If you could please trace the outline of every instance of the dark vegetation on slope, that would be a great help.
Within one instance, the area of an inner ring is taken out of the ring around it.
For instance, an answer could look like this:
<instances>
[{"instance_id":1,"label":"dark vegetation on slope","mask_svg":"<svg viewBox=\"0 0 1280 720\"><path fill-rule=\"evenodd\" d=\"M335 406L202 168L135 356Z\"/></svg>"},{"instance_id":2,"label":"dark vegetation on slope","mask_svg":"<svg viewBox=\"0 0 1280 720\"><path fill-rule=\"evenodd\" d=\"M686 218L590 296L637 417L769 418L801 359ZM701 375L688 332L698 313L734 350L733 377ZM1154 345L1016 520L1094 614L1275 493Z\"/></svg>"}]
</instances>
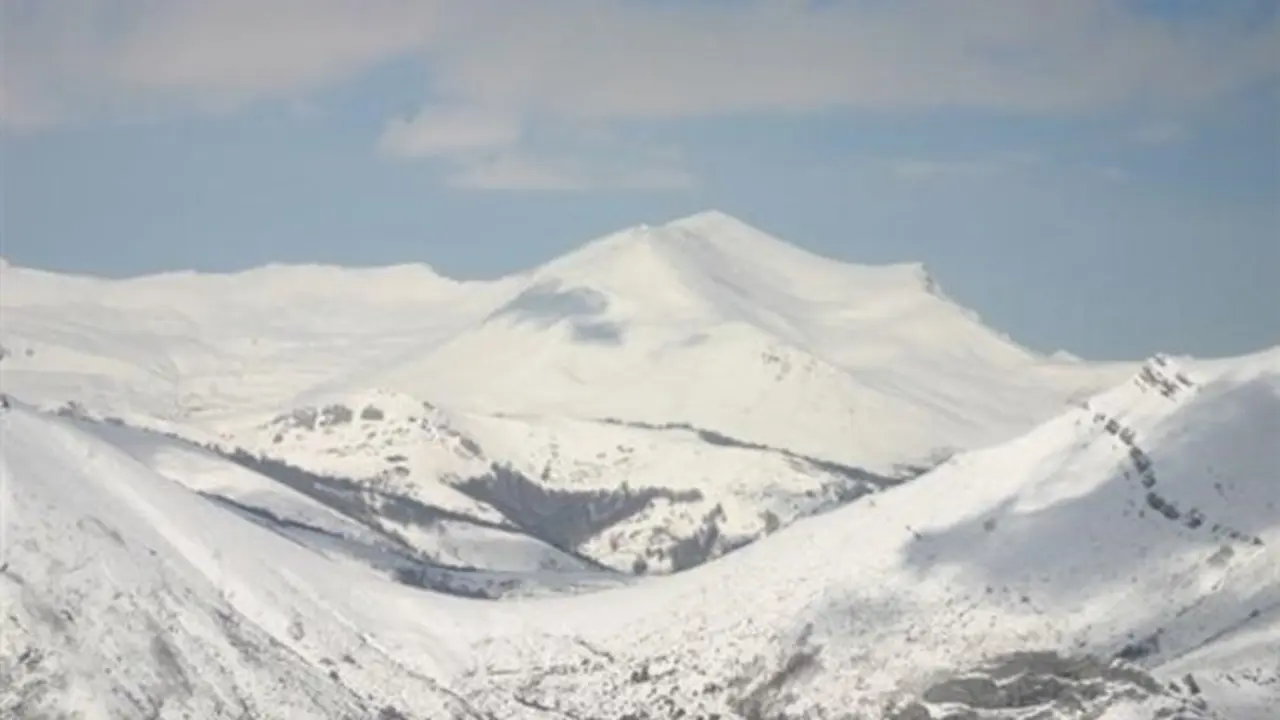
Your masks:
<instances>
[{"instance_id":1,"label":"dark vegetation on slope","mask_svg":"<svg viewBox=\"0 0 1280 720\"><path fill-rule=\"evenodd\" d=\"M508 466L494 463L489 473L455 482L456 487L470 496L499 510L511 522L527 532L567 552L573 552L591 538L647 509L655 502L688 503L703 501L704 494L696 489L681 491L657 487L631 488L624 483L619 489L582 491L551 488ZM808 469L832 474L841 479L828 488L832 499L797 517L816 515L850 503L868 494L892 487L909 479L884 477L861 469L809 458L787 451L746 443L712 431L696 431L701 439L716 445L777 453L788 458L799 471ZM674 537L669 551L653 551L651 559L666 560L669 555L673 572L689 569L751 543L759 537L730 538L722 533L720 523L725 519L723 510L718 504L705 515L697 529L687 537ZM640 559L632 569L637 575L648 572L648 564ZM771 518L763 534L777 530L778 518ZM651 430L674 429L686 430L687 426L673 425L669 428L634 425Z\"/></svg>"},{"instance_id":2,"label":"dark vegetation on slope","mask_svg":"<svg viewBox=\"0 0 1280 720\"><path fill-rule=\"evenodd\" d=\"M608 424L657 431L671 431L691 433L703 441L713 445L761 451L777 454L826 472L846 478L855 483L866 483L881 489L903 483L930 470L946 461L951 455L950 451L940 452L925 465L916 466L908 465L899 466L899 472L894 476L883 476L860 468L818 458L786 449L731 437L717 431L694 426L686 422L651 423L607 417L598 421Z\"/></svg>"},{"instance_id":3,"label":"dark vegetation on slope","mask_svg":"<svg viewBox=\"0 0 1280 720\"><path fill-rule=\"evenodd\" d=\"M813 625L805 625L795 636L777 643L775 652L744 658L737 670L726 676L700 666L698 658L661 653L627 661L585 643L583 656L558 658L535 670L516 687L505 688L517 704L570 720L593 720L606 717L627 720L943 720L1087 720L1100 716L1107 709L1125 701L1153 702L1160 707L1156 717L1172 720L1222 720L1202 697L1194 672L1166 685L1156 680L1147 670L1123 661L1049 649L1035 649L996 656L940 674L922 689L901 692L878 712L866 715L815 697L808 681L836 671L824 665L825 646L813 639ZM583 683L602 684L616 691L605 695L621 701L606 708L587 705L595 701L579 700L569 689Z\"/></svg>"},{"instance_id":4,"label":"dark vegetation on slope","mask_svg":"<svg viewBox=\"0 0 1280 720\"><path fill-rule=\"evenodd\" d=\"M520 472L509 464L489 461L489 471L474 477L449 479L450 484L474 499L499 511L510 525L570 555L583 558L582 547L589 540L661 502L674 504L703 502L705 496L697 490L680 491L661 487L631 487L626 484L614 489L572 490L555 487L549 466L538 479ZM766 452L785 457L797 472L825 473L837 478L818 491L828 499L800 516L823 512L902 481L903 477L887 478L855 468L736 439L717 432L679 425L659 426L632 423L633 427L650 431L688 430L708 444ZM708 511L694 531L684 537L657 530L668 542L658 546L647 546L643 557L638 558L628 570L637 575L648 574L653 566L679 571L694 567L752 542L759 536L733 537L723 534L720 527L726 516L719 506ZM358 412L339 403L322 406L304 407L277 416L270 424L278 430L322 431L357 421L380 424L388 415L375 405L367 405ZM478 442L455 429L423 418L408 417L408 427L430 432L429 442L439 442L461 456L475 460L485 460ZM402 453L385 457L390 466L385 474L406 478L413 472ZM781 519L766 515L763 535L781 527ZM386 483L366 482L361 484L386 488ZM383 429L400 435L404 430L388 427ZM431 410L431 404L423 402L424 409Z\"/></svg>"},{"instance_id":5,"label":"dark vegetation on slope","mask_svg":"<svg viewBox=\"0 0 1280 720\"><path fill-rule=\"evenodd\" d=\"M497 523L428 504L392 490L374 478L351 479L313 472L264 454L210 444L201 446L241 466L271 478L330 507L383 534L408 550L410 543L384 526L383 521L428 528L442 522L462 523L531 536L594 568L614 572L580 551L584 542L660 502L679 503L701 502L705 497L699 490L622 486L616 489L572 490L549 487L548 478L535 479L503 463L491 462L485 474L450 481L458 490L499 511L507 521ZM709 444L771 453L786 457L798 471L824 472L837 478L822 492L830 498L798 516L817 515L914 478L928 468L909 468L891 477L773 447L736 439L722 433L681 423L653 424L609 419L604 422L654 431L690 432ZM652 548L629 569L636 575L649 574L652 562L676 572L692 568L758 540L758 536L732 537L722 533L723 510L718 506L709 510L695 530L686 536L672 536L664 549ZM315 430L356 421L377 422L387 417L378 406L366 406L358 411L337 403L322 407L297 409L273 421L293 428ZM449 428L437 428L461 451L478 458L480 447L474 440ZM58 412L84 420L96 420L71 402ZM767 516L762 536L780 528L781 520ZM405 476L410 470L401 463L387 471ZM174 433L164 433L175 440L190 442ZM107 418L106 422L124 425L119 419Z\"/></svg>"},{"instance_id":6,"label":"dark vegetation on slope","mask_svg":"<svg viewBox=\"0 0 1280 720\"><path fill-rule=\"evenodd\" d=\"M1126 700L1141 701L1159 697L1167 701L1159 716L1181 720L1206 720L1214 718L1192 675L1186 677L1183 684L1163 685L1142 669L1124 662L1108 661L1096 657L1068 655L1047 651L1010 653L936 682L924 690L917 699L891 710L887 720L999 720L1007 718L1079 719L1096 717L1109 707Z\"/></svg>"},{"instance_id":7,"label":"dark vegetation on slope","mask_svg":"<svg viewBox=\"0 0 1280 720\"><path fill-rule=\"evenodd\" d=\"M217 448L208 448L229 460L275 480L332 508L391 538L411 556L418 557L418 563L397 568L395 577L403 583L459 594L481 597L498 597L522 584L514 579L471 586L464 580L459 583L457 573L478 573L488 576L499 575L475 568L451 566L420 558L408 541L382 526L381 520L388 519L401 524L425 527L443 521L474 525L509 533L521 533L520 526L495 523L427 504L402 495L371 489L368 485L356 481L317 474L278 460L254 455L240 448L230 451ZM613 572L590 559L575 553L570 549L560 549L600 572ZM439 573L441 569L451 571L451 575L443 576Z\"/></svg>"},{"instance_id":8,"label":"dark vegetation on slope","mask_svg":"<svg viewBox=\"0 0 1280 720\"><path fill-rule=\"evenodd\" d=\"M573 491L546 487L508 466L494 463L489 473L457 482L455 486L468 495L497 509L512 522L532 535L539 537L560 548L575 548L600 532L642 511L658 498L676 503L701 501L704 497L699 490L677 491L665 488L631 488L625 485L617 490Z\"/></svg>"},{"instance_id":9,"label":"dark vegetation on slope","mask_svg":"<svg viewBox=\"0 0 1280 720\"><path fill-rule=\"evenodd\" d=\"M525 474L508 464L490 461L488 471L478 476L448 479L453 486L474 499L499 511L505 517L507 529L519 530L577 558L599 565L585 558L581 548L587 541L659 503L701 503L705 496L697 490L680 491L661 487L631 487L625 484L613 489L576 490L556 488L548 467L539 479ZM798 472L825 473L836 478L819 491L827 500L802 513L800 517L821 513L913 478L929 468L904 468L891 477L773 447L732 438L722 433L679 423L657 424L604 420L608 423L656 432L673 431L693 433L698 439L712 445L764 452L785 457ZM717 506L706 513L695 530L684 537L658 531L668 541L659 547L649 546L628 570L637 575L649 574L651 567L668 567L674 572L694 567L757 540L758 536L732 537L721 532L725 512ZM381 423L388 415L373 404L357 410L338 403L322 406L298 408L275 418L271 424L279 429L317 431L354 422ZM410 426L430 432L431 442L440 442L465 458L485 460L478 442L453 428L433 423L426 418L409 417ZM391 465L386 472L401 478L412 473L401 453L385 458ZM347 497L368 487L387 487L384 483L361 481L341 490ZM782 526L777 517L766 516L762 536ZM575 303L579 300L562 298L549 300L539 297L535 305L542 308L541 301ZM397 515L390 518L399 522L419 521ZM386 498L401 497L393 492L379 491ZM381 500L396 512L394 499Z\"/></svg>"},{"instance_id":10,"label":"dark vegetation on slope","mask_svg":"<svg viewBox=\"0 0 1280 720\"><path fill-rule=\"evenodd\" d=\"M535 578L443 563L423 556L404 538L383 524L385 520L423 527L445 521L474 525L509 533L519 533L520 529L511 525L499 524L423 503L411 498L374 489L358 481L312 472L285 462L253 454L241 448L226 448L213 444L195 443L173 433L159 433L175 441L203 449L247 469L265 476L323 504L370 529L387 541L380 554L392 553L380 563L401 583L457 595L495 600L534 582ZM280 517L262 508L252 507L221 496L203 495L295 541L298 533L312 533L340 543L354 542L326 530ZM58 414L84 422L103 422L146 434L156 431L131 427L117 418L95 419L73 405L59 409ZM607 574L614 572L586 558L578 557L587 565Z\"/></svg>"}]
</instances>

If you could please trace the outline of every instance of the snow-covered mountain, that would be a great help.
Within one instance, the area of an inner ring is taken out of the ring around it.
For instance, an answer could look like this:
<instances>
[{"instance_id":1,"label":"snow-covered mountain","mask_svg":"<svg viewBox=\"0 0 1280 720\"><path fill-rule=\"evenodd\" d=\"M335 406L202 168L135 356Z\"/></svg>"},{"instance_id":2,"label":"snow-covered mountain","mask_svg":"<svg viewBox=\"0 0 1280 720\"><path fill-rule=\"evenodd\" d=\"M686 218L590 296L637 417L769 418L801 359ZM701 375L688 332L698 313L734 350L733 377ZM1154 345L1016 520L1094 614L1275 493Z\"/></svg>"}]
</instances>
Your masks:
<instances>
[{"instance_id":1,"label":"snow-covered mountain","mask_svg":"<svg viewBox=\"0 0 1280 720\"><path fill-rule=\"evenodd\" d=\"M36 411L17 401L0 415L0 498L6 538L0 563L0 714L36 716L80 711L91 717L668 718L1123 718L1176 717L1262 720L1280 705L1280 451L1280 352L1279 348L1250 357L1192 366L1159 356L1142 365L1128 382L1085 399L1009 442L957 455L931 472L842 508L797 522L737 552L684 573L641 579L594 593L498 602L460 598L407 585L379 564L348 549L380 543L278 487L255 499L252 487L272 487L264 478L193 484L97 425ZM239 499L313 517L318 531L308 533L213 497L228 484Z\"/></svg>"},{"instance_id":2,"label":"snow-covered mountain","mask_svg":"<svg viewBox=\"0 0 1280 720\"><path fill-rule=\"evenodd\" d=\"M324 404L299 408L231 437L255 457L278 458L313 473L358 479L372 514L439 561L441 540L454 532L453 523L510 525L555 547L629 573L671 572L700 564L792 522L899 483L903 480L781 450L747 444L715 433L679 424L652 425L616 420L605 422L553 417L503 417L454 412L398 394L379 392L327 399ZM427 526L397 522L388 501L428 509L442 516Z\"/></svg>"},{"instance_id":3,"label":"snow-covered mountain","mask_svg":"<svg viewBox=\"0 0 1280 720\"><path fill-rule=\"evenodd\" d=\"M973 314L947 299L920 265L858 267L811 254L720 213L706 212L656 227L640 226L604 237L529 272L485 282L448 281L423 265L364 270L273 266L230 275L177 273L115 281L58 275L9 266L2 270L4 385L15 394L222 427L256 414L277 414L324 397L384 389L471 412L683 423L760 444L884 472L951 447L968 447L1004 439L1055 413L1069 397L1108 386L1133 370L1129 365L1080 364L1036 355L983 326Z\"/></svg>"},{"instance_id":4,"label":"snow-covered mountain","mask_svg":"<svg viewBox=\"0 0 1280 720\"><path fill-rule=\"evenodd\" d=\"M534 564L577 567L586 560L629 571L664 572L696 565L802 518L913 476L956 451L1005 440L1135 371L1133 364L1084 362L1034 354L984 326L974 314L948 299L920 265L862 267L813 255L721 213L707 212L657 226L639 226L609 235L535 269L491 281L455 282L422 265L371 269L271 266L228 275L174 273L121 280L68 276L6 265L0 271L0 389L44 408L74 403L75 412L175 434L188 440L346 481L359 513L380 515L380 527L407 540L434 561L486 569L506 567L469 554L473 536L516 529L535 542L525 557ZM433 522L406 521L409 506Z\"/></svg>"},{"instance_id":5,"label":"snow-covered mountain","mask_svg":"<svg viewBox=\"0 0 1280 720\"><path fill-rule=\"evenodd\" d=\"M1035 355L983 326L974 314L948 300L920 264L874 267L851 265L813 255L721 213L706 212L656 227L640 226L609 235L521 276L517 291L478 323L431 350L347 382L393 387L448 405L517 414L617 417L654 423L683 422L745 440L885 472L897 463L922 460L944 446L967 447L1004 438L1055 412L1071 394L1111 384L1132 368L1080 366Z\"/></svg>"}]
</instances>

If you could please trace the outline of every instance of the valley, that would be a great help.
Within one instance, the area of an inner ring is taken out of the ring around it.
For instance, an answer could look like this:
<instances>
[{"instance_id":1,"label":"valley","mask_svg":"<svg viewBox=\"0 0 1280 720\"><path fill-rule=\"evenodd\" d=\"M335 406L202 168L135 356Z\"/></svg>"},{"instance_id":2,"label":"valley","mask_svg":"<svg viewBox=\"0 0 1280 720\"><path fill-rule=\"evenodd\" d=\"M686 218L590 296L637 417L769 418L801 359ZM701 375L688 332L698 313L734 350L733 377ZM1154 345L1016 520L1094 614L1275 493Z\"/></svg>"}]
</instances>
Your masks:
<instances>
[{"instance_id":1,"label":"valley","mask_svg":"<svg viewBox=\"0 0 1280 720\"><path fill-rule=\"evenodd\" d=\"M1232 358L1166 357L1104 363L1033 352L986 326L917 265L859 266L820 257L715 211L610 234L534 269L488 281L453 281L422 265L358 269L274 265L229 275L176 273L118 280L60 275L6 264L1 270L0 530L0 715L22 717L447 718L1019 720L1168 717L1261 720L1280 703L1280 347Z\"/></svg>"}]
</instances>

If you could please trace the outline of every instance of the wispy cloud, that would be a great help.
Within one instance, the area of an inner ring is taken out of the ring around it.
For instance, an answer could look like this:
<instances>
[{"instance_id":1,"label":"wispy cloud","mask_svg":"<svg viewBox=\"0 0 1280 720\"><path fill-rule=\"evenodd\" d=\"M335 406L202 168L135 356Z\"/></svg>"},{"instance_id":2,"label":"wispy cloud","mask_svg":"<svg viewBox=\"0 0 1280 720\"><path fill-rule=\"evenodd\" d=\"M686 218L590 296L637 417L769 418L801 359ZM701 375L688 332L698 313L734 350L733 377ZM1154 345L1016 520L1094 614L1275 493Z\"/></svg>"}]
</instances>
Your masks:
<instances>
[{"instance_id":1,"label":"wispy cloud","mask_svg":"<svg viewBox=\"0 0 1280 720\"><path fill-rule=\"evenodd\" d=\"M566 132L609 123L841 109L905 112L966 108L1005 113L1083 113L1133 106L1177 116L1181 109L1201 105L1280 72L1280 16L1248 23L1236 4L1217 5L1189 23L1144 13L1139 4L1117 0L980 0L810 3L749 0L733 3L668 3L609 0L224 0L209 3L160 0L0 0L0 26L6 29L0 57L0 125L28 127L97 118L233 111L256 101L302 99L320 89L351 80L390 60L417 59L426 73L420 114L389 120L377 147L387 155L423 158L466 155L471 179L510 176L537 148L526 145L530 125L555 126ZM906 175L920 177L950 170L920 165L904 167ZM487 149L487 166L473 155Z\"/></svg>"},{"instance_id":2,"label":"wispy cloud","mask_svg":"<svg viewBox=\"0 0 1280 720\"><path fill-rule=\"evenodd\" d=\"M1131 178L1131 174L1122 167L1115 165L1105 165L1095 168L1099 177L1107 182L1119 184L1129 182Z\"/></svg>"},{"instance_id":3,"label":"wispy cloud","mask_svg":"<svg viewBox=\"0 0 1280 720\"><path fill-rule=\"evenodd\" d=\"M694 187L695 181L675 154L632 151L610 156L602 156L581 150L538 154L514 148L491 155L467 155L457 158L448 182L452 187L479 190L597 191L604 190L673 191Z\"/></svg>"},{"instance_id":4,"label":"wispy cloud","mask_svg":"<svg viewBox=\"0 0 1280 720\"><path fill-rule=\"evenodd\" d=\"M638 190L676 190L691 187L695 180L685 168L681 154L673 148L654 148L632 142L598 125L582 124L530 127L513 114L469 109L429 108L416 115L392 119L385 127L376 147L386 157L401 159L432 158L447 165L449 186L462 189L487 190L585 191L623 189Z\"/></svg>"},{"instance_id":5,"label":"wispy cloud","mask_svg":"<svg viewBox=\"0 0 1280 720\"><path fill-rule=\"evenodd\" d=\"M753 111L798 111L830 107L915 109L964 106L1021 112L1091 109L1132 102L1173 104L1203 101L1278 71L1280 19L1247 25L1226 6L1192 24L1141 14L1138 5L1118 0L987 0L809 3L748 0L738 3L644 3L619 0L468 0L221 0L207 3L152 0L0 0L6 42L3 48L5 116L65 115L167 103L194 110L299 94L353 77L390 58L422 56L433 86L456 107L460 104L568 117L669 118Z\"/></svg>"},{"instance_id":6,"label":"wispy cloud","mask_svg":"<svg viewBox=\"0 0 1280 720\"><path fill-rule=\"evenodd\" d=\"M952 159L902 158L887 162L888 171L893 175L903 180L917 180L974 179L1005 175L1030 169L1040 164L1038 158L1030 154L1017 156L958 160Z\"/></svg>"},{"instance_id":7,"label":"wispy cloud","mask_svg":"<svg viewBox=\"0 0 1280 720\"><path fill-rule=\"evenodd\" d=\"M505 153L490 157L478 158L467 161L450 176L449 183L454 187L470 189L495 190L588 190L587 180L580 171L565 167L563 162L524 155Z\"/></svg>"},{"instance_id":8,"label":"wispy cloud","mask_svg":"<svg viewBox=\"0 0 1280 720\"><path fill-rule=\"evenodd\" d=\"M1183 123L1165 120L1166 121L1153 122L1139 127L1135 135L1136 142L1146 145L1170 145L1186 139L1189 133L1187 128Z\"/></svg>"},{"instance_id":9,"label":"wispy cloud","mask_svg":"<svg viewBox=\"0 0 1280 720\"><path fill-rule=\"evenodd\" d=\"M519 141L522 131L519 119L510 114L490 112L474 109L431 108L410 117L392 119L385 128L378 142L379 149L386 155L407 158L443 155L512 146Z\"/></svg>"},{"instance_id":10,"label":"wispy cloud","mask_svg":"<svg viewBox=\"0 0 1280 720\"><path fill-rule=\"evenodd\" d=\"M220 0L216 2L169 2L165 0L61 0L51 3L24 0L0 0L0 27L4 27L4 42L0 46L0 95L4 100L0 118L6 125L25 120L49 123L104 116L129 117L172 112L227 112L259 100L292 99L357 76L387 60L418 51L431 42L438 4L385 0Z\"/></svg>"},{"instance_id":11,"label":"wispy cloud","mask_svg":"<svg viewBox=\"0 0 1280 720\"><path fill-rule=\"evenodd\" d=\"M894 162L891 167L893 174L898 177L906 179L931 179L951 177L962 177L971 178L991 175L1003 170L1002 166L979 162L971 162L907 159Z\"/></svg>"}]
</instances>

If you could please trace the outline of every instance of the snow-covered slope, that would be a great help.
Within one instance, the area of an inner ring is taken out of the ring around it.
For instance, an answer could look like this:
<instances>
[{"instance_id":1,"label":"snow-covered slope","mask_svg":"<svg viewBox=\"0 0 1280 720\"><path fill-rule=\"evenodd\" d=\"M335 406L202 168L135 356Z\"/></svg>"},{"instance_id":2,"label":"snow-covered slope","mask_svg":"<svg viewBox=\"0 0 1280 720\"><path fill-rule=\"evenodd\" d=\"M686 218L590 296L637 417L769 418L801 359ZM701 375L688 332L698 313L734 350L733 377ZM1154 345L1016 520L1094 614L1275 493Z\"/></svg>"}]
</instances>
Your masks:
<instances>
[{"instance_id":1,"label":"snow-covered slope","mask_svg":"<svg viewBox=\"0 0 1280 720\"><path fill-rule=\"evenodd\" d=\"M499 417L449 411L398 393L376 392L325 398L323 404L301 408L226 434L228 441L254 455L273 458L326 477L357 479L348 485L380 523L437 558L440 542L424 531L458 534L455 525L514 527L551 545L626 572L668 572L694 566L784 526L799 517L815 514L896 483L901 479L747 443L687 426L575 420L553 417ZM427 529L405 525L395 506L411 504L440 515ZM546 561L542 566L557 567L567 563ZM482 557L470 561L483 568Z\"/></svg>"},{"instance_id":2,"label":"snow-covered slope","mask_svg":"<svg viewBox=\"0 0 1280 720\"><path fill-rule=\"evenodd\" d=\"M411 563L417 571L426 562L430 574L447 575L436 571L439 567L505 573L601 574L593 564L565 553L519 530L490 508L436 483L422 486L437 489L436 497L401 497L373 483L363 484L298 471L290 466L250 460L242 455L219 453L172 438L113 423L79 422L84 429L105 439L155 471L195 491L226 501L241 509L310 534L319 533L341 541L348 550L353 543L369 547L374 553L396 555L382 564L397 568L405 565L404 555L421 562ZM464 588L472 583L440 583L433 586Z\"/></svg>"},{"instance_id":3,"label":"snow-covered slope","mask_svg":"<svg viewBox=\"0 0 1280 720\"><path fill-rule=\"evenodd\" d=\"M45 408L62 406L234 450L330 476L390 530L440 561L485 568L503 564L469 550L515 542L528 564L580 569L578 553L620 569L664 572L697 564L789 523L931 466L954 451L1007 439L1133 372L1133 366L1049 358L1021 349L946 297L921 265L859 266L816 256L715 211L656 226L638 226L601 238L540 267L491 282L457 282L419 264L375 269L271 266L229 275L174 273L121 280L66 276L6 265L0 271L0 389ZM543 538L539 547L507 533L512 525ZM427 528L412 519L421 509L436 518Z\"/></svg>"},{"instance_id":4,"label":"snow-covered slope","mask_svg":"<svg viewBox=\"0 0 1280 720\"><path fill-rule=\"evenodd\" d=\"M0 639L0 716L114 718L373 717L383 708L408 700L426 717L457 717L447 707L457 704L421 674L436 672L435 661L447 662L450 651L439 636L361 599L361 587L372 584L392 593L399 585L376 585L376 574L360 566L335 562L157 474L126 453L66 421L42 417L17 407L5 411L0 465L3 556L0 560ZM394 651L401 641L417 646L413 654Z\"/></svg>"},{"instance_id":5,"label":"snow-covered slope","mask_svg":"<svg viewBox=\"0 0 1280 720\"><path fill-rule=\"evenodd\" d=\"M541 267L492 282L455 282L419 265L366 270L273 266L232 275L177 273L115 281L63 276L11 266L0 269L0 306L2 310L0 377L8 391L33 402L74 400L103 413L135 412L211 428L381 388L464 411L690 424L740 439L887 473L951 447L971 447L1004 439L1055 413L1068 398L1116 383L1133 367L1057 360L1032 354L983 326L973 314L947 299L920 265L858 266L818 257L715 211L656 226L635 227L597 240Z\"/></svg>"},{"instance_id":6,"label":"snow-covered slope","mask_svg":"<svg viewBox=\"0 0 1280 720\"><path fill-rule=\"evenodd\" d=\"M656 226L638 226L601 238L540 267L491 282L457 282L419 264L375 269L271 266L229 275L174 273L121 280L66 276L7 265L0 269L0 389L45 408L75 404L72 410L252 454L248 462L283 462L331 478L365 513L439 562L496 569L518 556L531 565L582 570L580 554L618 569L662 572L693 566L802 518L919 472L955 451L1007 439L1133 371L1132 366L1056 359L1033 354L982 325L975 315L946 298L921 265L859 266L816 256L715 211ZM472 549L513 544L500 560L476 556Z\"/></svg>"},{"instance_id":7,"label":"snow-covered slope","mask_svg":"<svg viewBox=\"0 0 1280 720\"><path fill-rule=\"evenodd\" d=\"M984 327L972 313L947 300L921 265L857 266L818 257L717 212L707 212L657 227L641 226L607 236L529 273L523 289L474 328L461 332L430 353L352 381L394 387L450 405L505 412L687 423L758 443L884 471L898 463L919 461L945 446L968 447L1003 439L1054 413L1073 394L1112 384L1131 369L1063 362L1035 355Z\"/></svg>"},{"instance_id":8,"label":"snow-covered slope","mask_svg":"<svg viewBox=\"0 0 1280 720\"><path fill-rule=\"evenodd\" d=\"M480 319L504 293L503 283L460 283L442 278L425 266L356 269L316 266L270 266L233 274L173 273L120 280L62 275L13 266L0 268L0 347L0 379L7 391L34 401L74 401L104 413L142 412L158 418L191 422L258 410L268 412L290 404L292 398L338 374L362 372L400 354L418 352Z\"/></svg>"},{"instance_id":9,"label":"snow-covered slope","mask_svg":"<svg viewBox=\"0 0 1280 720\"><path fill-rule=\"evenodd\" d=\"M17 404L0 418L4 545L0 576L5 607L0 663L0 709L94 707L128 716L158 708L157 717L281 716L328 718L372 716L425 718L670 717L936 717L1021 718L1145 717L1178 711L1185 716L1262 720L1280 703L1280 453L1280 353L1280 349L1216 365L1213 374L1154 358L1130 381L1066 411L1013 442L958 456L919 479L776 532L768 538L695 570L588 595L494 603L450 597L400 585L365 564L339 561L162 476L102 436ZM1112 666L1116 654L1137 664Z\"/></svg>"},{"instance_id":10,"label":"snow-covered slope","mask_svg":"<svg viewBox=\"0 0 1280 720\"><path fill-rule=\"evenodd\" d=\"M960 456L928 475L869 500L797 525L697 571L658 580L621 592L631 597L595 625L561 626L574 639L590 633L595 647L615 658L577 674L565 668L574 662L532 654L519 662L542 664L544 697L568 713L639 708L657 697L684 698L690 708L722 708L726 679L744 658L759 657L767 677L790 657L812 655L809 669L775 694L795 717L818 706L873 711L893 691L923 691L943 673L957 672L1003 653L1028 649L1130 656L1153 668L1193 673L1221 694L1254 697L1254 718L1280 703L1280 554L1280 450L1280 349L1239 361L1232 372L1217 379L1184 372L1192 386L1181 382L1167 361L1149 363L1134 381L1071 410L1009 444ZM587 615L590 597L544 605L549 612ZM708 677L721 685L721 697L705 693ZM636 683L631 674L641 667L648 682ZM569 689L598 688L584 699Z\"/></svg>"}]
</instances>

